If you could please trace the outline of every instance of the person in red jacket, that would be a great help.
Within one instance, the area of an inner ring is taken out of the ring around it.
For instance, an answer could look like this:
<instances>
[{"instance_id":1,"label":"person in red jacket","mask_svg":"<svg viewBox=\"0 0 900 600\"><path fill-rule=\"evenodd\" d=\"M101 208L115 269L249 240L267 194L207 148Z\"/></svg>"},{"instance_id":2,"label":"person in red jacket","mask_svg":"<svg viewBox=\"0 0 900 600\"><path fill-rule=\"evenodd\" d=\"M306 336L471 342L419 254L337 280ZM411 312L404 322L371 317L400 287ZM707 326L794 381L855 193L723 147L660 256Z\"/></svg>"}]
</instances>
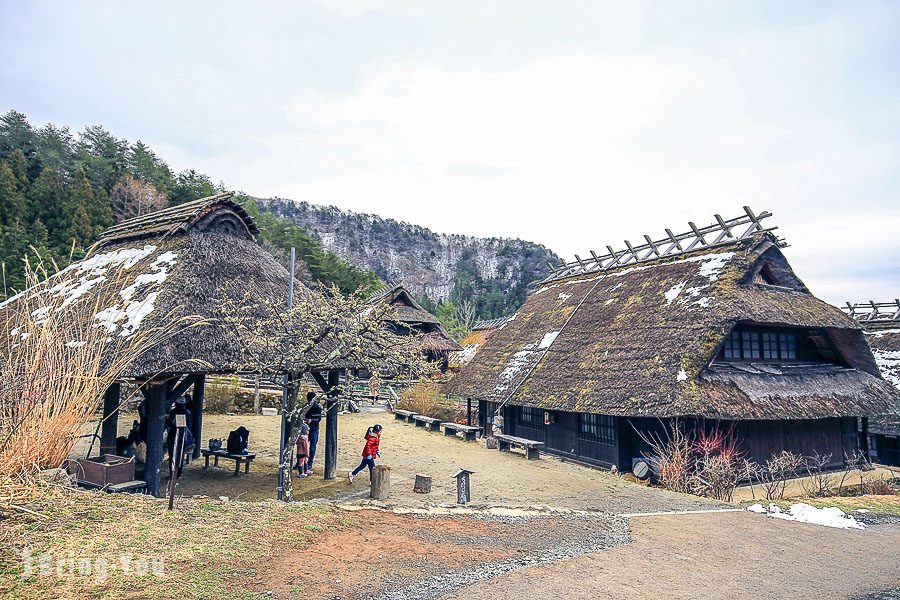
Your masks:
<instances>
[{"instance_id":1,"label":"person in red jacket","mask_svg":"<svg viewBox=\"0 0 900 600\"><path fill-rule=\"evenodd\" d=\"M355 476L364 468L368 467L371 480L376 458L380 455L379 446L382 427L379 423L368 429L365 438L366 442L362 454L362 460L359 466L347 475L351 484Z\"/></svg>"}]
</instances>

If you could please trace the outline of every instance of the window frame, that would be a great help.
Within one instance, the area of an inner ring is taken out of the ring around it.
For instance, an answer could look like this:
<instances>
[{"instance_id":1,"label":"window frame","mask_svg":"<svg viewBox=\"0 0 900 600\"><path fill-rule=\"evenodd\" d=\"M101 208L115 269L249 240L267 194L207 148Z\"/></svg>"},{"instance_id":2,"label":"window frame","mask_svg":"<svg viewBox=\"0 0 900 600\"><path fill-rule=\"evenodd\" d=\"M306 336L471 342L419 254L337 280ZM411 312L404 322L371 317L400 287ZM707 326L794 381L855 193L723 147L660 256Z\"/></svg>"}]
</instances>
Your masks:
<instances>
[{"instance_id":1,"label":"window frame","mask_svg":"<svg viewBox=\"0 0 900 600\"><path fill-rule=\"evenodd\" d=\"M579 413L578 426L578 439L587 442L596 443L607 446L615 446L617 438L616 418L611 416L586 413Z\"/></svg>"},{"instance_id":2,"label":"window frame","mask_svg":"<svg viewBox=\"0 0 900 600\"><path fill-rule=\"evenodd\" d=\"M768 327L738 327L732 329L726 337L719 352L718 359L734 362L803 362L797 359L800 331ZM827 363L827 356L821 358Z\"/></svg>"}]
</instances>

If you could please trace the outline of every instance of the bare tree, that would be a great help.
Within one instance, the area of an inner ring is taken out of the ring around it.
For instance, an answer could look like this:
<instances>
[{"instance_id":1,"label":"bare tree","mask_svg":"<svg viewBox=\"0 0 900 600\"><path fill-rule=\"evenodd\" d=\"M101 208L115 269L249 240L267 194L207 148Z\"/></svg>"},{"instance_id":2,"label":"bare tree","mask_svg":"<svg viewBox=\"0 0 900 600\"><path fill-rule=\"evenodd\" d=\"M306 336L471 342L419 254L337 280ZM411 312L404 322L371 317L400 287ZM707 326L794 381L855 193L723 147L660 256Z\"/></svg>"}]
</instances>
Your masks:
<instances>
[{"instance_id":1,"label":"bare tree","mask_svg":"<svg viewBox=\"0 0 900 600\"><path fill-rule=\"evenodd\" d=\"M834 485L834 478L832 474L826 471L826 467L830 461L832 454L822 455L815 451L813 455L805 457L804 464L808 477L801 480L800 484L803 491L804 495L811 497L824 497L829 495Z\"/></svg>"},{"instance_id":2,"label":"bare tree","mask_svg":"<svg viewBox=\"0 0 900 600\"><path fill-rule=\"evenodd\" d=\"M117 223L132 218L160 210L168 205L167 195L145 180L136 178L129 174L124 174L116 183L110 191L110 197L112 204L114 218Z\"/></svg>"},{"instance_id":3,"label":"bare tree","mask_svg":"<svg viewBox=\"0 0 900 600\"><path fill-rule=\"evenodd\" d=\"M274 383L285 386L288 391L288 402L285 410L288 442L280 463L285 473L282 492L287 501L293 499L290 464L291 450L299 435L299 427L310 405L297 406L300 381L307 375L328 370L361 368L387 375L417 377L430 369L420 352L418 335L399 336L388 330L383 323L394 315L390 306L372 306L359 295L344 296L336 287L328 288L321 287L314 291L303 287L299 288L293 309L285 309L280 303L248 297L241 302L229 304L221 308L224 323L236 332L244 353L242 369L249 366L256 372L270 377ZM350 392L349 388L329 391L334 398ZM282 374L288 375L286 384Z\"/></svg>"}]
</instances>

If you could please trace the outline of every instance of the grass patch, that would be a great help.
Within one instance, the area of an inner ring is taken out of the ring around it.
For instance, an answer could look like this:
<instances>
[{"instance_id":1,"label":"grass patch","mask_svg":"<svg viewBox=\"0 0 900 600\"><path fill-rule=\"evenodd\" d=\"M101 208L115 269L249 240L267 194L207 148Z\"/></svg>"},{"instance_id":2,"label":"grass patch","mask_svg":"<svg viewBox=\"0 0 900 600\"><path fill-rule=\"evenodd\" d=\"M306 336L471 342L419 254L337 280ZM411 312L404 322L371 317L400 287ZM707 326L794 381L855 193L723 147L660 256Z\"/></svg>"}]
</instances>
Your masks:
<instances>
[{"instance_id":1,"label":"grass patch","mask_svg":"<svg viewBox=\"0 0 900 600\"><path fill-rule=\"evenodd\" d=\"M57 493L30 506L46 519L17 514L4 521L0 533L0 596L32 599L89 597L122 598L140 597L251 598L265 597L264 590L252 591L258 567L277 545L282 549L300 549L312 542L324 530L340 526L341 514L329 506L297 503L286 505L271 501L253 503L216 501L205 498L178 499L175 512L166 511L166 501L127 495L72 491ZM74 572L48 576L38 574L38 556L50 554L55 562L71 558L75 564ZM147 560L163 567L161 572L123 574L122 556L131 561ZM32 554L35 570L32 576L23 578L23 553L26 549ZM96 577L97 559L105 559L109 562L108 576L103 582ZM90 575L80 575L77 571L78 561L86 561L94 566Z\"/></svg>"}]
</instances>

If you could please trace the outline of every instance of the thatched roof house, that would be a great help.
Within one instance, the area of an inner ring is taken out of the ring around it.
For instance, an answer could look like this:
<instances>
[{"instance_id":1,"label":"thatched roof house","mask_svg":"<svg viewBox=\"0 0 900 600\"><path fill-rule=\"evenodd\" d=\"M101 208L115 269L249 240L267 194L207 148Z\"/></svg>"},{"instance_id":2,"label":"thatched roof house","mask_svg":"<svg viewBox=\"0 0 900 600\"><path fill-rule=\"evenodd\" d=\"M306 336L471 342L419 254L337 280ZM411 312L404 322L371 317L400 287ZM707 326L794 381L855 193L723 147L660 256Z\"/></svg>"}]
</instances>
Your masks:
<instances>
[{"instance_id":1,"label":"thatched roof house","mask_svg":"<svg viewBox=\"0 0 900 600\"><path fill-rule=\"evenodd\" d=\"M900 298L890 302L873 302L847 303L845 311L862 326L876 362L884 378L900 390ZM883 416L871 419L870 432L873 438L873 452L882 463L900 467L900 412L891 415Z\"/></svg>"},{"instance_id":2,"label":"thatched roof house","mask_svg":"<svg viewBox=\"0 0 900 600\"><path fill-rule=\"evenodd\" d=\"M546 441L549 449L591 461L631 469L631 459L640 455L633 428L649 427L660 418L686 417L746 423L742 432L754 456L790 446L785 440L797 437L797 446L809 450L815 439L828 439L820 450L842 457L842 435L852 424L841 420L886 413L897 407L900 396L881 376L858 324L835 308L814 297L790 267L781 250L783 243L759 223L768 213L755 216L748 208L746 216L726 221L717 216L717 224L676 236L667 230L668 237L623 250L567 264L538 286L514 317L498 328L466 367L444 388L448 393L480 399L487 413L501 406L508 411L505 432Z\"/></svg>"},{"instance_id":3,"label":"thatched roof house","mask_svg":"<svg viewBox=\"0 0 900 600\"><path fill-rule=\"evenodd\" d=\"M159 490L159 466L162 456L162 416L174 398L194 388L194 438L201 441L204 375L252 370L254 365L247 364L236 330L223 324L221 309L229 304L253 306L265 301L286 303L291 278L287 270L256 243L257 227L246 211L234 201L231 192L193 201L128 220L107 230L84 260L75 262L37 288L32 288L0 307L12 311L18 299L35 294L56 294L62 299L61 307L82 303L91 308L87 316L111 335L126 338L150 327L184 317L199 325L181 329L163 339L133 362L123 376L140 382L148 404L148 444L146 481L152 494ZM105 393L102 451L114 451L119 391L117 384ZM313 294L295 279L295 294ZM199 442L194 455L199 456Z\"/></svg>"},{"instance_id":4,"label":"thatched roof house","mask_svg":"<svg viewBox=\"0 0 900 600\"><path fill-rule=\"evenodd\" d=\"M412 333L422 334L422 350L431 361L440 362L445 369L449 353L460 349L459 345L446 331L438 319L423 308L413 297L407 288L402 284L396 284L377 294L369 302L373 305L388 305L393 313L386 325L396 333L400 335L406 335Z\"/></svg>"}]
</instances>

